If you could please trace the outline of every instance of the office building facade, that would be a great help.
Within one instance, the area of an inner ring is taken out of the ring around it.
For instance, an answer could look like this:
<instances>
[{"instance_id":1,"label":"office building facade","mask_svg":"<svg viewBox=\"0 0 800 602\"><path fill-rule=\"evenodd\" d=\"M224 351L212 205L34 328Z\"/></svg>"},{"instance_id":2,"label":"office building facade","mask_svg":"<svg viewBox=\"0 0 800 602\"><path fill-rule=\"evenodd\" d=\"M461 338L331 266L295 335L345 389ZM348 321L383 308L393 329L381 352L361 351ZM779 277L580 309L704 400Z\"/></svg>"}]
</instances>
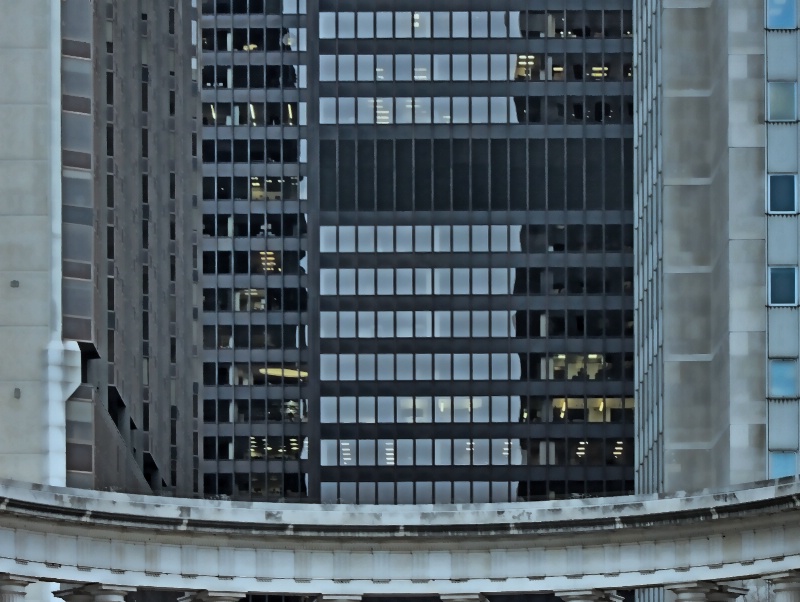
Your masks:
<instances>
[{"instance_id":1,"label":"office building facade","mask_svg":"<svg viewBox=\"0 0 800 602\"><path fill-rule=\"evenodd\" d=\"M317 8L294 2L208 0L203 14L204 190L204 476L207 494L253 499L303 499L327 502L396 503L499 501L623 493L633 489L632 138L632 17L629 2L606 0L591 6L560 0L534 9L512 0L490 6L464 0L442 12L416 2L321 2Z\"/></svg>"},{"instance_id":2,"label":"office building facade","mask_svg":"<svg viewBox=\"0 0 800 602\"><path fill-rule=\"evenodd\" d=\"M4 107L1 193L4 216L0 248L4 341L3 398L0 410L0 463L5 477L57 485L191 496L199 491L192 474L197 462L193 402L199 392L199 292L196 259L199 215L198 132L199 99L193 77L198 58L193 40L197 11L190 0L120 2L109 0L4 2L0 54L8 78L1 94Z\"/></svg>"}]
</instances>

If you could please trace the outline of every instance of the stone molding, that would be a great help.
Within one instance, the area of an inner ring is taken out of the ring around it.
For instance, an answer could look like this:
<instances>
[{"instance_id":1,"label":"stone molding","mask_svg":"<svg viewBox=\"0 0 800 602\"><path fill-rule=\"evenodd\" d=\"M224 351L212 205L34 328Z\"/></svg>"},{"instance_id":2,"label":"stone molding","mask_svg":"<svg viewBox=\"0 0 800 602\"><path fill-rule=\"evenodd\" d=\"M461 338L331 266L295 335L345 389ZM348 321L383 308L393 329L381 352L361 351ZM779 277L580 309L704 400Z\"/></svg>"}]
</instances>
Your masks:
<instances>
[{"instance_id":1,"label":"stone molding","mask_svg":"<svg viewBox=\"0 0 800 602\"><path fill-rule=\"evenodd\" d=\"M326 600L353 600L363 595L442 595L448 600L480 600L479 594L563 592L565 599L614 601L613 590L660 586L683 591L688 602L702 589L704 597L722 600L735 597L733 589L715 584L769 574L774 581L787 581L800 567L800 481L782 480L733 491L667 497L636 496L528 503L446 506L337 506L230 502L127 495L0 481L0 572L35 580L68 583L102 583L109 592L133 587L208 592L203 601L233 602L239 592L318 593Z\"/></svg>"}]
</instances>

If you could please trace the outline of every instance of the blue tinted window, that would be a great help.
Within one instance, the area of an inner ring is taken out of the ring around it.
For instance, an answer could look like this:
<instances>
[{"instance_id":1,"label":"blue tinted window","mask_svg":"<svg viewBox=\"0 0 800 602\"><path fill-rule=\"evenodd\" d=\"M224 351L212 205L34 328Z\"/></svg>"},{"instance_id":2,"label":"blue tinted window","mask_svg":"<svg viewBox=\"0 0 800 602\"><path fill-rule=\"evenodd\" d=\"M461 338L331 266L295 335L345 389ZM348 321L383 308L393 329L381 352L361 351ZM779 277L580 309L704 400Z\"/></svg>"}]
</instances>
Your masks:
<instances>
[{"instance_id":1,"label":"blue tinted window","mask_svg":"<svg viewBox=\"0 0 800 602\"><path fill-rule=\"evenodd\" d=\"M769 211L776 213L791 213L796 211L796 190L795 192L796 178L794 175L771 175L769 181Z\"/></svg>"},{"instance_id":2,"label":"blue tinted window","mask_svg":"<svg viewBox=\"0 0 800 602\"><path fill-rule=\"evenodd\" d=\"M770 287L769 301L771 305L795 305L797 301L796 272L796 268L792 267L772 267L770 271L769 287Z\"/></svg>"},{"instance_id":3,"label":"blue tinted window","mask_svg":"<svg viewBox=\"0 0 800 602\"><path fill-rule=\"evenodd\" d=\"M767 27L771 29L793 29L797 26L796 0L767 0Z\"/></svg>"},{"instance_id":4,"label":"blue tinted window","mask_svg":"<svg viewBox=\"0 0 800 602\"><path fill-rule=\"evenodd\" d=\"M773 359L769 361L769 397L796 397L798 393L797 388L797 362L794 360L781 360Z\"/></svg>"},{"instance_id":5,"label":"blue tinted window","mask_svg":"<svg viewBox=\"0 0 800 602\"><path fill-rule=\"evenodd\" d=\"M796 475L796 452L770 452L770 478L778 478Z\"/></svg>"}]
</instances>

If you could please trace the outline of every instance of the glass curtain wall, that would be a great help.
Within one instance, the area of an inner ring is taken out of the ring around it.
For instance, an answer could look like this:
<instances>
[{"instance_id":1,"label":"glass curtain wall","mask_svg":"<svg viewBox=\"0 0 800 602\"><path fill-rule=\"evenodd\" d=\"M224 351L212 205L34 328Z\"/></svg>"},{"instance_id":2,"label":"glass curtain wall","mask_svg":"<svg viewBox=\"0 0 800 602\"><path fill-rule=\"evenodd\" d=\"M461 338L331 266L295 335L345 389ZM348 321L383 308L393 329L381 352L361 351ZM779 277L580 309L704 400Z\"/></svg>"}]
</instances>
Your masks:
<instances>
[{"instance_id":1,"label":"glass curtain wall","mask_svg":"<svg viewBox=\"0 0 800 602\"><path fill-rule=\"evenodd\" d=\"M308 491L306 473L308 408L307 289L308 270L306 251L307 219L307 13L305 0L206 0L202 3L203 197L203 269L204 347L203 468L205 495L264 500L305 499Z\"/></svg>"},{"instance_id":2,"label":"glass curtain wall","mask_svg":"<svg viewBox=\"0 0 800 602\"><path fill-rule=\"evenodd\" d=\"M497 502L625 493L633 490L632 47L630 0L520 2L454 0L442 11L421 0L320 0L318 109L319 137L318 248L318 326L312 330L319 352L319 393L311 403L319 431L318 495L323 502L370 503Z\"/></svg>"}]
</instances>

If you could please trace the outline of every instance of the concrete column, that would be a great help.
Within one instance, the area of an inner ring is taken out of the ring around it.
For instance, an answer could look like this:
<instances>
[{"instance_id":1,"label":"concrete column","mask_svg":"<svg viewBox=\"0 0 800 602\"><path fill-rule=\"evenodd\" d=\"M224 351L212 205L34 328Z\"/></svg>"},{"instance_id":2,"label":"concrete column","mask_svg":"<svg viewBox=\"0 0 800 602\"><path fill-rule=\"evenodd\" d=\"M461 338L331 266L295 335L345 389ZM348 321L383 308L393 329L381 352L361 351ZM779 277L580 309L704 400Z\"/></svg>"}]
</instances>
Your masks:
<instances>
[{"instance_id":1,"label":"concrete column","mask_svg":"<svg viewBox=\"0 0 800 602\"><path fill-rule=\"evenodd\" d=\"M560 598L565 602L622 602L623 598L613 592L608 592L601 590L591 589L585 590L576 590L564 592L555 592L555 595Z\"/></svg>"},{"instance_id":2,"label":"concrete column","mask_svg":"<svg viewBox=\"0 0 800 602\"><path fill-rule=\"evenodd\" d=\"M0 602L23 602L24 598L26 594L25 587L34 581L23 577L0 572Z\"/></svg>"},{"instance_id":3,"label":"concrete column","mask_svg":"<svg viewBox=\"0 0 800 602\"><path fill-rule=\"evenodd\" d=\"M770 575L764 577L770 584L775 595L774 602L800 602L800 571L792 571L783 573Z\"/></svg>"}]
</instances>

